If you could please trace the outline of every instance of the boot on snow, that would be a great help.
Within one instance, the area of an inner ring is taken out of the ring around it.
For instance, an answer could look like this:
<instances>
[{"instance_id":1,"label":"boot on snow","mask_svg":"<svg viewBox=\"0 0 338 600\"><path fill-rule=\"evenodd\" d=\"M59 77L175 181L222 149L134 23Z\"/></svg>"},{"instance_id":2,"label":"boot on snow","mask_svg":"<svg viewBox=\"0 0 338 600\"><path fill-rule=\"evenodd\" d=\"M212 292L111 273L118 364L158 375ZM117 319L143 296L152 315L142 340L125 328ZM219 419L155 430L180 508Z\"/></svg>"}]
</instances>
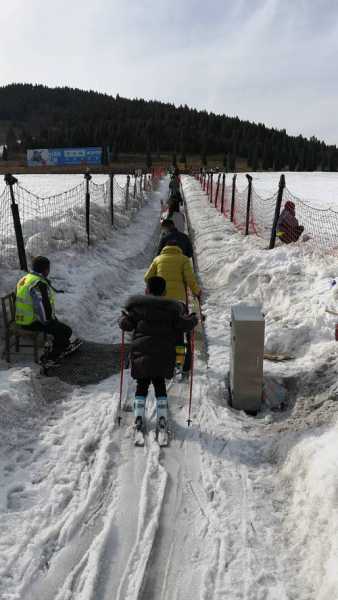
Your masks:
<instances>
[{"instance_id":1,"label":"boot on snow","mask_svg":"<svg viewBox=\"0 0 338 600\"><path fill-rule=\"evenodd\" d=\"M157 436L158 442L160 446L167 446L169 442L168 417L168 403L167 398L168 397L165 396L156 398L157 427Z\"/></svg>"},{"instance_id":2,"label":"boot on snow","mask_svg":"<svg viewBox=\"0 0 338 600\"><path fill-rule=\"evenodd\" d=\"M134 407L135 427L136 429L140 430L144 427L143 426L145 415L145 405L146 397L142 396L135 396L134 403Z\"/></svg>"}]
</instances>

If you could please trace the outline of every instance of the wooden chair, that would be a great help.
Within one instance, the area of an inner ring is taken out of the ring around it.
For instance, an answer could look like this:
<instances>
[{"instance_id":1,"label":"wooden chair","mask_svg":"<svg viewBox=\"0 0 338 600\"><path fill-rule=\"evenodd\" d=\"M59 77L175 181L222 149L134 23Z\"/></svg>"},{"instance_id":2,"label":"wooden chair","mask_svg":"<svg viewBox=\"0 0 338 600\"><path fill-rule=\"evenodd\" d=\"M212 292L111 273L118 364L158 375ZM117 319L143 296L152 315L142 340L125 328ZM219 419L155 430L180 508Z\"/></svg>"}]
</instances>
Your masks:
<instances>
[{"instance_id":1,"label":"wooden chair","mask_svg":"<svg viewBox=\"0 0 338 600\"><path fill-rule=\"evenodd\" d=\"M47 336L41 332L29 331L24 329L16 324L15 319L15 293L13 292L1 298L3 318L5 330L5 348L3 354L6 358L7 362L10 362L11 356L11 347L15 345L16 352L20 352L20 348L32 347L33 349L35 362L38 362L39 358L39 354L40 338L45 341ZM21 344L21 337L30 342L30 343Z\"/></svg>"}]
</instances>

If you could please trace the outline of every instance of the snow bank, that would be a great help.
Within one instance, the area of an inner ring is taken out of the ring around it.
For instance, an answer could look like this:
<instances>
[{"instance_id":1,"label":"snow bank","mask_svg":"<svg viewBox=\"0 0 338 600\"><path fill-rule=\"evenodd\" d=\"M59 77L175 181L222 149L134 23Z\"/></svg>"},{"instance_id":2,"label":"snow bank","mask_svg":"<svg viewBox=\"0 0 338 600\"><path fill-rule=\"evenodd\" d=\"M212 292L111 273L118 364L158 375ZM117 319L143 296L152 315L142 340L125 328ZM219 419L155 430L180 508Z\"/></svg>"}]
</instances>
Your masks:
<instances>
[{"instance_id":1,"label":"snow bank","mask_svg":"<svg viewBox=\"0 0 338 600\"><path fill-rule=\"evenodd\" d=\"M193 232L195 251L203 293L203 308L208 348L208 391L199 416L205 447L202 457L202 475L205 493L212 498L213 516L217 515L213 553L205 564L203 593L206 598L230 588L234 597L310 600L335 598L338 594L338 578L335 564L337 553L337 426L327 430L318 425L337 421L336 385L337 345L334 336L336 317L325 312L327 305L337 309L337 291L332 284L338 271L338 261L334 257L317 254L304 245L282 246L268 252L265 242L254 236L244 237L210 205L198 183L191 178L182 177ZM291 354L295 359L284 363L263 362L267 386L285 384L288 409L283 413L271 412L271 404L265 407L255 421L227 407L227 373L229 366L230 334L230 306L242 302L260 305L266 317L266 351ZM219 567L224 563L228 566L224 572Z\"/></svg>"},{"instance_id":2,"label":"snow bank","mask_svg":"<svg viewBox=\"0 0 338 600\"><path fill-rule=\"evenodd\" d=\"M308 597L318 600L331 600L338 597L337 557L338 553L338 482L337 478L338 468L338 427L334 426L330 431L319 431L315 434L309 434L296 443L294 447L289 448L285 458L285 463L281 470L281 484L286 486L289 496L289 502L287 514L285 521L285 530L291 554L290 558L299 566L299 577L304 583L304 595L308 592Z\"/></svg>"},{"instance_id":3,"label":"snow bank","mask_svg":"<svg viewBox=\"0 0 338 600\"><path fill-rule=\"evenodd\" d=\"M107 531L110 527L119 493L117 456L120 451L120 430L116 430L119 378L115 376L95 386L88 386L84 389L74 389L56 378L39 378L30 353L13 356L14 366L10 369L1 361L0 383L0 597L5 600L33 600L40 598L71 597L75 580L82 589L77 598L93 597L90 592ZM120 216L122 226L113 230L95 246L83 249L72 246L62 250L56 248L49 254L52 267L51 276L56 286L65 288L65 294L57 297L57 315L70 324L84 338L112 342L120 339L117 321L123 301L134 285L137 292L143 289L142 277L134 271L139 266L143 273L157 239L161 190L149 196L141 211ZM158 448L156 444L145 478L143 493L144 510L140 527L140 546L138 553L142 559L142 539L151 548L151 538L158 525L161 499L164 493L166 474L158 462ZM20 273L2 271L1 288L9 290ZM98 206L98 230L105 226ZM152 485L159 492L155 499L152 493ZM34 585L38 585L39 593L35 594ZM21 367L20 361L31 366ZM51 240L47 237L49 251Z\"/></svg>"}]
</instances>

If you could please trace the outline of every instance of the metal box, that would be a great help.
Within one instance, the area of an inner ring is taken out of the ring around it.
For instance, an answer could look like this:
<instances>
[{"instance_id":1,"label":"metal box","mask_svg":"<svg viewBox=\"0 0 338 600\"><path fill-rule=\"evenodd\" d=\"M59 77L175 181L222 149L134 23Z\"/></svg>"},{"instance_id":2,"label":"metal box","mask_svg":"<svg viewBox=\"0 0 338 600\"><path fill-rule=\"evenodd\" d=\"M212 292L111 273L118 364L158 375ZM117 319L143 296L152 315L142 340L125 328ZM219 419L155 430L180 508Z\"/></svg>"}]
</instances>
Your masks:
<instances>
[{"instance_id":1,"label":"metal box","mask_svg":"<svg viewBox=\"0 0 338 600\"><path fill-rule=\"evenodd\" d=\"M231 404L233 408L255 414L259 410L262 398L263 378L264 336L265 323L264 317L259 307L240 304L231 307L231 343L230 366L230 384Z\"/></svg>"}]
</instances>

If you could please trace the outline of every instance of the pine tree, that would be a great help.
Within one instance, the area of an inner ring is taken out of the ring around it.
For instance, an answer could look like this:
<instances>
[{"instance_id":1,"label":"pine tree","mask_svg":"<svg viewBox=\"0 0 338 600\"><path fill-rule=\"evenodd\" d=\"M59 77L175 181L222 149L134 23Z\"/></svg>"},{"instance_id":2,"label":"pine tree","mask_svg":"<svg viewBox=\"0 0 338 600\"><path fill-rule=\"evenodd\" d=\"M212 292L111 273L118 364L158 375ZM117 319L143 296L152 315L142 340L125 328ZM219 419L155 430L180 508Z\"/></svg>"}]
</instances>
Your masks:
<instances>
[{"instance_id":1,"label":"pine tree","mask_svg":"<svg viewBox=\"0 0 338 600\"><path fill-rule=\"evenodd\" d=\"M107 165L108 163L108 150L107 145L103 144L102 146L101 157L101 164L103 165Z\"/></svg>"},{"instance_id":2,"label":"pine tree","mask_svg":"<svg viewBox=\"0 0 338 600\"><path fill-rule=\"evenodd\" d=\"M201 162L203 166L207 166L208 162L206 153L202 151L201 158Z\"/></svg>"},{"instance_id":3,"label":"pine tree","mask_svg":"<svg viewBox=\"0 0 338 600\"><path fill-rule=\"evenodd\" d=\"M258 142L256 139L256 143L254 145L254 149L253 149L251 166L253 171L257 171L259 161L258 158Z\"/></svg>"},{"instance_id":4,"label":"pine tree","mask_svg":"<svg viewBox=\"0 0 338 600\"><path fill-rule=\"evenodd\" d=\"M9 151L15 152L17 149L17 140L16 135L13 128L14 127L10 127L7 132L6 139L6 145Z\"/></svg>"},{"instance_id":5,"label":"pine tree","mask_svg":"<svg viewBox=\"0 0 338 600\"><path fill-rule=\"evenodd\" d=\"M146 159L146 165L149 170L151 169L152 165L152 158L150 150L147 150Z\"/></svg>"}]
</instances>

